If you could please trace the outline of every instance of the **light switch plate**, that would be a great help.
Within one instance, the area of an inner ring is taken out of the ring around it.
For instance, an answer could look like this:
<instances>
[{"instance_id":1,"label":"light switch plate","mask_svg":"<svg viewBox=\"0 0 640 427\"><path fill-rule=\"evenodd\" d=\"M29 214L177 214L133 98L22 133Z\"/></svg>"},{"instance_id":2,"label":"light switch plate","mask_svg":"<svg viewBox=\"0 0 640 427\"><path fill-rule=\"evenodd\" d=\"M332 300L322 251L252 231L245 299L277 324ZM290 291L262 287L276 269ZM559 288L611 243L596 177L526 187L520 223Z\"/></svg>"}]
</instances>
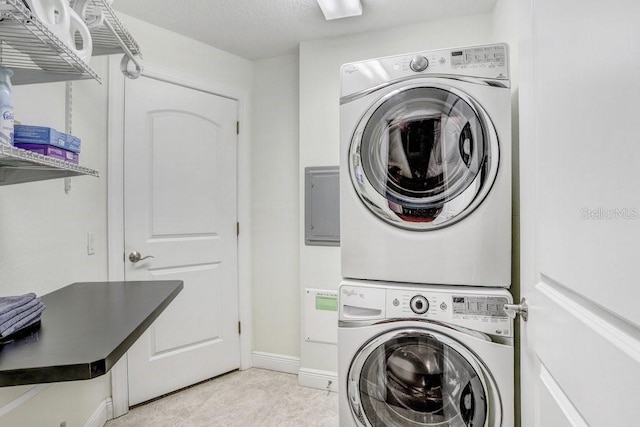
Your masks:
<instances>
[{"instance_id":1,"label":"light switch plate","mask_svg":"<svg viewBox=\"0 0 640 427\"><path fill-rule=\"evenodd\" d=\"M91 232L87 232L87 255L94 255L95 253L95 233Z\"/></svg>"}]
</instances>

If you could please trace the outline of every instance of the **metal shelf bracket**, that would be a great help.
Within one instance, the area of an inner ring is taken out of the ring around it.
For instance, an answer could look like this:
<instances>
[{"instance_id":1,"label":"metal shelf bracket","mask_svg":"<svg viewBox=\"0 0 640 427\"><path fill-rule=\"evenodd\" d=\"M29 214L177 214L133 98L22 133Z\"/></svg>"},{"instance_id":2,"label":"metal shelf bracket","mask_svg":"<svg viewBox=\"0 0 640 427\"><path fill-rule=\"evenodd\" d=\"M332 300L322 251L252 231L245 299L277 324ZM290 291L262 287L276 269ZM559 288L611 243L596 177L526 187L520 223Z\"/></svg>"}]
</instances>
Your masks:
<instances>
[{"instance_id":1,"label":"metal shelf bracket","mask_svg":"<svg viewBox=\"0 0 640 427\"><path fill-rule=\"evenodd\" d=\"M134 79L140 76L143 70L142 57L139 46L126 29L117 16L114 11L106 0L74 0L72 6L81 16L89 26L93 41L94 55L98 55L118 53L125 53L121 62L121 70L126 77Z\"/></svg>"}]
</instances>

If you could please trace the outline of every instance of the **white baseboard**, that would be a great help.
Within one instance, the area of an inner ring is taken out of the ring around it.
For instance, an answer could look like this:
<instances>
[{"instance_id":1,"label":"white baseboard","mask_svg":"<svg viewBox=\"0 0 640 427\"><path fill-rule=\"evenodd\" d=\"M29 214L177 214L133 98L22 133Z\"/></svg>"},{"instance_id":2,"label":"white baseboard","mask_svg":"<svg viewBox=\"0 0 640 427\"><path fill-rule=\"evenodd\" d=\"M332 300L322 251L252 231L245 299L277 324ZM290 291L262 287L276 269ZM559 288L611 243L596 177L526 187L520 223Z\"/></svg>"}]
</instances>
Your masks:
<instances>
[{"instance_id":1,"label":"white baseboard","mask_svg":"<svg viewBox=\"0 0 640 427\"><path fill-rule=\"evenodd\" d=\"M111 398L107 398L102 401L100 405L85 424L84 427L103 427L105 423L109 420L113 419L113 404Z\"/></svg>"},{"instance_id":2,"label":"white baseboard","mask_svg":"<svg viewBox=\"0 0 640 427\"><path fill-rule=\"evenodd\" d=\"M296 357L255 351L252 354L252 361L253 367L288 373L293 374L297 374L300 366L300 359Z\"/></svg>"},{"instance_id":3,"label":"white baseboard","mask_svg":"<svg viewBox=\"0 0 640 427\"><path fill-rule=\"evenodd\" d=\"M338 391L338 378L336 372L325 371L305 368L300 368L298 372L298 384L301 386L336 392Z\"/></svg>"}]
</instances>

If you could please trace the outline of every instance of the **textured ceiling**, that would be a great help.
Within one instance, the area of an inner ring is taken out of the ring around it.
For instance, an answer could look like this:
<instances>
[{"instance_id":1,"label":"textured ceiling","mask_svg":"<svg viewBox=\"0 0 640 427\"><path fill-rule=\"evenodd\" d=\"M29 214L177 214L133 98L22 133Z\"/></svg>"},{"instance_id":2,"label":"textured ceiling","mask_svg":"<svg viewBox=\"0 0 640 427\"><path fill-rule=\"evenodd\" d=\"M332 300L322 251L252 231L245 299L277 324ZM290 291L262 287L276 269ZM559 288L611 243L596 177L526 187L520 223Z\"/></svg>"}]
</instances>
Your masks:
<instances>
[{"instance_id":1,"label":"textured ceiling","mask_svg":"<svg viewBox=\"0 0 640 427\"><path fill-rule=\"evenodd\" d=\"M363 32L418 22L491 12L497 0L363 0L363 16L326 21L315 0L116 0L113 6L117 11L205 43L248 59L266 58L295 52L300 42Z\"/></svg>"}]
</instances>

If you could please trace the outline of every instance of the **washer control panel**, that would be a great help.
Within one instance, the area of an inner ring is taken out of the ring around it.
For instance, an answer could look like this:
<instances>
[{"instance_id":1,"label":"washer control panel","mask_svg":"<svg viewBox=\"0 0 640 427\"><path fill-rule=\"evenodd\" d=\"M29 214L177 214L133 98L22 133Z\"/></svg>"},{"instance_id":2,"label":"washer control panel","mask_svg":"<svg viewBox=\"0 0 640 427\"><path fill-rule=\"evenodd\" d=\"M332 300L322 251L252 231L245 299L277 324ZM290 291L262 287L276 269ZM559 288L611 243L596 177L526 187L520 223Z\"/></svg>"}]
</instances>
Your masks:
<instances>
[{"instance_id":1,"label":"washer control panel","mask_svg":"<svg viewBox=\"0 0 640 427\"><path fill-rule=\"evenodd\" d=\"M417 287L413 288L389 287L385 289L386 294L385 298L386 302L383 316L388 319L407 318L419 318L457 325L489 334L509 337L513 336L513 321L509 318L504 310L504 304L511 303L512 299L506 290L497 290L493 289L485 293L481 290L474 290L470 293L456 287L434 287L425 288Z\"/></svg>"},{"instance_id":2,"label":"washer control panel","mask_svg":"<svg viewBox=\"0 0 640 427\"><path fill-rule=\"evenodd\" d=\"M504 305L512 303L513 299L508 291L504 289L475 288L460 286L414 285L390 283L383 284L369 281L346 280L340 285L339 298L339 321L361 321L368 322L389 319L426 319L462 327L492 335L507 337L513 337L513 323L504 310Z\"/></svg>"}]
</instances>

